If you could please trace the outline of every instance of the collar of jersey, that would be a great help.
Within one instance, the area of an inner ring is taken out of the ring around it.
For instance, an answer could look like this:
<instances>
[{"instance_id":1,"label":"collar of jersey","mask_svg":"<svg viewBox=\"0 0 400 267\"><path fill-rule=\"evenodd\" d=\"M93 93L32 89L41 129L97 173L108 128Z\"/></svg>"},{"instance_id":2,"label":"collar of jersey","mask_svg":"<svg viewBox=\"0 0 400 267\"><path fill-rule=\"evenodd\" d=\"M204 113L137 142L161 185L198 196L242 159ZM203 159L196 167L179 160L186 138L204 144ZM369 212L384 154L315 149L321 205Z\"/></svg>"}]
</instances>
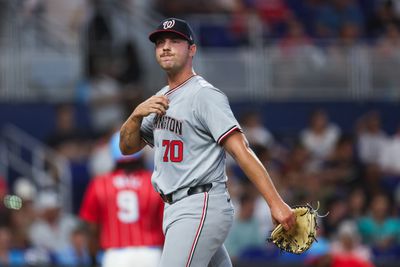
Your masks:
<instances>
[{"instance_id":1,"label":"collar of jersey","mask_svg":"<svg viewBox=\"0 0 400 267\"><path fill-rule=\"evenodd\" d=\"M181 88L190 80L194 77L198 75L196 74L195 74L191 76L180 84L173 88L168 90L165 94L165 96L169 95L177 90Z\"/></svg>"}]
</instances>

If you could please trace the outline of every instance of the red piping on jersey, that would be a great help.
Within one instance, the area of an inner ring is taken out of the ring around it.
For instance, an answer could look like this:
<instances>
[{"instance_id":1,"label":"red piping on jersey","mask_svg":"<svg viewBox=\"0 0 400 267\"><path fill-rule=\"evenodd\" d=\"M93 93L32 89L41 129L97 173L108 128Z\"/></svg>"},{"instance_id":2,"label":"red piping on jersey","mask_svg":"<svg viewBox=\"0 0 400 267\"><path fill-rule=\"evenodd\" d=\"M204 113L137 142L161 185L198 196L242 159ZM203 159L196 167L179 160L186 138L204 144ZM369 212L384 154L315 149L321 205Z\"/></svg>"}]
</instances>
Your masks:
<instances>
[{"instance_id":1,"label":"red piping on jersey","mask_svg":"<svg viewBox=\"0 0 400 267\"><path fill-rule=\"evenodd\" d=\"M218 138L217 143L220 144L223 140L225 138L229 135L234 131L237 130L241 132L241 131L238 126L234 125L236 126L234 126L228 130Z\"/></svg>"},{"instance_id":2,"label":"red piping on jersey","mask_svg":"<svg viewBox=\"0 0 400 267\"><path fill-rule=\"evenodd\" d=\"M189 267L191 263L194 253L196 247L200 236L200 234L204 225L204 223L206 216L208 204L208 192L205 192L204 195L204 201L203 206L202 215L199 226L197 230L195 238L193 243L191 249L188 260L186 264L186 267Z\"/></svg>"},{"instance_id":3,"label":"red piping on jersey","mask_svg":"<svg viewBox=\"0 0 400 267\"><path fill-rule=\"evenodd\" d=\"M166 96L172 93L173 92L174 92L182 87L192 78L198 75L196 74L195 74L191 76L180 84L173 88L168 90L165 94L165 96Z\"/></svg>"}]
</instances>

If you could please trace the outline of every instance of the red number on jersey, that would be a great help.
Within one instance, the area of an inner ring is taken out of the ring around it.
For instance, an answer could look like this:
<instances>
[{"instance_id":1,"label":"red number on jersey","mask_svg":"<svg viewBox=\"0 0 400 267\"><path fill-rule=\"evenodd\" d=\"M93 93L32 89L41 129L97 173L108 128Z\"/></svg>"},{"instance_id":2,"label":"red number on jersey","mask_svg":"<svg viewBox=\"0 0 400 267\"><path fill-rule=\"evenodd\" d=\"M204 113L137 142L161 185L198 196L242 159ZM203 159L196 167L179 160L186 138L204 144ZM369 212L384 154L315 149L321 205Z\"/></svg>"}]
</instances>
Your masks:
<instances>
[{"instance_id":1,"label":"red number on jersey","mask_svg":"<svg viewBox=\"0 0 400 267\"><path fill-rule=\"evenodd\" d=\"M181 162L183 159L183 142L179 140L171 140L173 141L167 140L163 140L162 142L162 146L166 148L165 149L163 157L163 161L166 162L170 162L168 161L175 162Z\"/></svg>"}]
</instances>

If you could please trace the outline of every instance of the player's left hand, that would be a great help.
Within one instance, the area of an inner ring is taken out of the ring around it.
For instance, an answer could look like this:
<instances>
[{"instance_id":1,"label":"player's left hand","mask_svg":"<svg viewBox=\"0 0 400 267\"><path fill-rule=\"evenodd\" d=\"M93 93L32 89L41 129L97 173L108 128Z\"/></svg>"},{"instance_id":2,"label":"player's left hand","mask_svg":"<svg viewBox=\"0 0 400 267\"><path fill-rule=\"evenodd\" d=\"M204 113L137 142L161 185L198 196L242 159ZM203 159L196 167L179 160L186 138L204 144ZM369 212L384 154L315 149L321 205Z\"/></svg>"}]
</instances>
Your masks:
<instances>
[{"instance_id":1,"label":"player's left hand","mask_svg":"<svg viewBox=\"0 0 400 267\"><path fill-rule=\"evenodd\" d=\"M281 224L285 230L290 230L295 224L295 216L294 211L283 201L277 205L273 205L271 208L271 215L273 220L275 224Z\"/></svg>"}]
</instances>

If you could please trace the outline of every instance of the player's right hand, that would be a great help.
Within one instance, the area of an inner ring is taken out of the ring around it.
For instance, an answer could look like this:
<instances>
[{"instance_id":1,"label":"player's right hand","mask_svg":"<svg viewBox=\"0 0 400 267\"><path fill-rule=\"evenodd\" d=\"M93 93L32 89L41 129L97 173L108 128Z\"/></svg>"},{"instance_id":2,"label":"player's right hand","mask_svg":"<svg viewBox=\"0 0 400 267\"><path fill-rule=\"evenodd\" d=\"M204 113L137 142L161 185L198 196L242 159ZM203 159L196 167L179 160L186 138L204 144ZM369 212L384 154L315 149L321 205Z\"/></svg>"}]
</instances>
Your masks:
<instances>
[{"instance_id":1,"label":"player's right hand","mask_svg":"<svg viewBox=\"0 0 400 267\"><path fill-rule=\"evenodd\" d=\"M271 213L273 221L277 224L278 223L282 224L282 225L285 230L289 230L294 226L296 221L294 211L284 202L282 202L278 204L271 207Z\"/></svg>"},{"instance_id":2,"label":"player's right hand","mask_svg":"<svg viewBox=\"0 0 400 267\"><path fill-rule=\"evenodd\" d=\"M133 116L138 118L142 118L154 113L160 116L161 116L165 115L167 110L169 106L169 100L166 96L162 95L154 95L143 102L137 106L135 110L133 112Z\"/></svg>"}]
</instances>

